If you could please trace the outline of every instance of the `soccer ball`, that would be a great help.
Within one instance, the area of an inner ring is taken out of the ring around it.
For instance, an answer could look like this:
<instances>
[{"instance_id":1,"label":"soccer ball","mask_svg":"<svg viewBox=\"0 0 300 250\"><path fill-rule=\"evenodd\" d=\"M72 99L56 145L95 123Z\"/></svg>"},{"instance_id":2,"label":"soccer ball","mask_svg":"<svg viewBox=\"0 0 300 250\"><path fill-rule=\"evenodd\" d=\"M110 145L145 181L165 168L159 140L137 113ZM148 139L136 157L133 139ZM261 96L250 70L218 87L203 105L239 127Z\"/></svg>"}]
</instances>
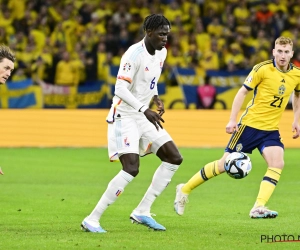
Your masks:
<instances>
[{"instance_id":1,"label":"soccer ball","mask_svg":"<svg viewBox=\"0 0 300 250\"><path fill-rule=\"evenodd\" d=\"M229 176L235 179L241 179L247 176L251 170L252 168L251 160L250 159L248 155L242 152L234 152L229 155L226 158L224 166L225 170Z\"/></svg>"}]
</instances>

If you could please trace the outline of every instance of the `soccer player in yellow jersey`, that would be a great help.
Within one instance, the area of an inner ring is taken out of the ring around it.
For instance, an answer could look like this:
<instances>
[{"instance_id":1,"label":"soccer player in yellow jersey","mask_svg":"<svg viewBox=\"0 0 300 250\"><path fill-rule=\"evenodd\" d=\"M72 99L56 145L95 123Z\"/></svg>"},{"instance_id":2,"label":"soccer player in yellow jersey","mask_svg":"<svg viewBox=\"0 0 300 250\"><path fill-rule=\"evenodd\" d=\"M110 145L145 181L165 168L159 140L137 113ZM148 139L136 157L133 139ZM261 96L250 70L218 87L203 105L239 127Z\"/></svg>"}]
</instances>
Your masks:
<instances>
[{"instance_id":1,"label":"soccer player in yellow jersey","mask_svg":"<svg viewBox=\"0 0 300 250\"><path fill-rule=\"evenodd\" d=\"M249 214L251 218L273 218L277 217L278 213L269 209L265 206L272 194L280 177L284 164L284 146L281 140L279 129L279 122L283 112L287 106L290 95L293 93L293 103L294 119L292 123L293 139L299 138L300 132L299 118L300 116L300 68L295 67L290 61L293 55L293 43L291 39L286 37L279 37L275 42L275 46L273 50L273 59L255 65L236 95L233 102L232 109L229 121L226 127L226 132L232 135L223 155L220 159L207 164L186 183L177 185L174 206L175 210L179 215L183 215L185 206L188 201L188 196L193 189L210 179L224 172L224 162L227 156L233 152L239 151L250 153L256 148L260 151L268 166L267 170L262 180L257 198L255 203ZM250 91L253 91L253 97L249 104L237 123L237 117L246 96Z\"/></svg>"}]
</instances>

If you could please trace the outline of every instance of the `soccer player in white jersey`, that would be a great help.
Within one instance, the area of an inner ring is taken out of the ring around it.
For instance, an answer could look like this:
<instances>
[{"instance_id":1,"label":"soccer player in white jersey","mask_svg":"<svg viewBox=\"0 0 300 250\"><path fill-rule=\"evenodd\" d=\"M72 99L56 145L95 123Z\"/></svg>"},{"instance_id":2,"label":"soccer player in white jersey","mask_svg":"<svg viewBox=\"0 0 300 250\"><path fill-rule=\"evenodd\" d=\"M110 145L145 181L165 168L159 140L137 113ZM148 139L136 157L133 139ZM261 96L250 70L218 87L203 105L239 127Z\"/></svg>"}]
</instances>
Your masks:
<instances>
[{"instance_id":1,"label":"soccer player in white jersey","mask_svg":"<svg viewBox=\"0 0 300 250\"><path fill-rule=\"evenodd\" d=\"M10 76L12 72L14 69L15 56L13 52L10 49L10 48L4 45L0 45L0 84L5 84L5 83ZM0 175L2 175L4 174L0 166Z\"/></svg>"},{"instance_id":2,"label":"soccer player in white jersey","mask_svg":"<svg viewBox=\"0 0 300 250\"><path fill-rule=\"evenodd\" d=\"M161 162L153 177L152 182L138 206L133 210L130 216L131 221L140 224L144 225L155 230L166 231L165 227L154 220L151 216L150 210L153 203L170 182L172 177L183 161L182 157L172 139L170 135L163 128L161 123L165 121L161 118L165 111L163 102L159 99L157 89L157 84L167 53L165 46L167 42L167 37L170 31L170 23L163 15L157 14L153 14L145 18L143 26L145 32L145 36L143 40L133 45L126 51L122 57L115 87L115 95L113 98L113 103L107 118L108 126L108 148L110 160L113 161L119 159L122 165L122 169L109 183L107 188L94 209L82 222L81 226L84 231L98 233L105 233L106 231L101 227L99 222L101 217L104 212L120 195L128 184L138 175L140 162L138 157L150 153L154 153L160 158ZM157 112L150 110L149 106L151 99L157 107Z\"/></svg>"}]
</instances>

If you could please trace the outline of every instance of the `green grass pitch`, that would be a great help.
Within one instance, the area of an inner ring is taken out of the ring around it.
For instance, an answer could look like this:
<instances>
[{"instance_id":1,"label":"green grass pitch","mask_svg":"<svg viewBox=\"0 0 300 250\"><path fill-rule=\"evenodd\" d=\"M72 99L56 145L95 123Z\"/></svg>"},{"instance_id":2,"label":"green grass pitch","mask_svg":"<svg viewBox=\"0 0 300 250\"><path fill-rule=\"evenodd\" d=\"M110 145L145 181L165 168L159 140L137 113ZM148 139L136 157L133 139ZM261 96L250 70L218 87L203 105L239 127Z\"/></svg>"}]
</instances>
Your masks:
<instances>
[{"instance_id":1,"label":"green grass pitch","mask_svg":"<svg viewBox=\"0 0 300 250\"><path fill-rule=\"evenodd\" d=\"M260 239L265 236L283 240L285 235L293 236L297 241L300 234L299 163L299 149L287 149L285 153L286 166L275 191L268 204L270 208L278 211L279 215L276 219L262 220L254 220L249 218L248 214L255 200L262 177L266 170L265 162L257 151L250 155L254 167L247 178L240 180L235 180L224 174L209 181L192 192L184 216L177 216L173 209L176 184L186 181L207 163L220 157L223 153L223 149L180 149L185 160L167 188L155 202L151 211L157 215L155 219L168 229L164 232L154 232L143 226L130 223L129 216L142 197L151 181L154 172L160 162L153 154L141 159L140 173L113 205L109 207L101 220L101 225L109 232L105 234L96 234L81 232L80 227L81 220L91 212L106 188L107 184L121 168L120 163L110 163L107 158L107 149L82 149L62 148L48 149L26 148L15 149L1 148L0 153L0 165L6 175L0 176L0 249L7 250L68 249L107 249L111 250L134 249L188 250L199 249L300 249L300 241L268 243Z\"/></svg>"}]
</instances>

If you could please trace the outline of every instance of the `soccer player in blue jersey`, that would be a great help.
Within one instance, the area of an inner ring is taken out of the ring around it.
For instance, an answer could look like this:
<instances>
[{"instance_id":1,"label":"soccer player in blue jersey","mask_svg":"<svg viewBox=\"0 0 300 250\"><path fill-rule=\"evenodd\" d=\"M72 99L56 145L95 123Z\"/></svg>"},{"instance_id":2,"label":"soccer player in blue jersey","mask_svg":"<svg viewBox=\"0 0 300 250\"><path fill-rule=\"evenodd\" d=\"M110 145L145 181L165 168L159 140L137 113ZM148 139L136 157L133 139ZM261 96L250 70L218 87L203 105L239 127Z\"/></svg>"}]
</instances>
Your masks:
<instances>
[{"instance_id":1,"label":"soccer player in blue jersey","mask_svg":"<svg viewBox=\"0 0 300 250\"><path fill-rule=\"evenodd\" d=\"M11 74L14 69L15 56L13 52L10 49L10 48L4 45L0 45L0 84L5 84L6 80L7 81ZM0 174L2 175L4 174L0 167Z\"/></svg>"},{"instance_id":2,"label":"soccer player in blue jersey","mask_svg":"<svg viewBox=\"0 0 300 250\"><path fill-rule=\"evenodd\" d=\"M150 210L153 203L156 199L168 185L172 177L179 167L183 159L171 137L161 125L164 121L161 117L165 111L163 103L158 96L157 85L167 53L166 47L167 37L170 31L170 23L164 16L157 14L153 14L145 18L144 24L144 28L146 35L143 40L133 45L126 51L122 57L115 87L115 95L113 98L113 103L107 118L108 126L108 148L110 160L113 161L119 159L123 168L109 183L107 188L94 209L82 222L81 226L83 230L96 233L105 233L106 231L100 226L99 221L108 206L115 202L125 189L126 186L138 175L140 162L138 157L150 153L156 154L161 161L160 165L157 169L153 177L152 182L138 206L134 209L130 215L131 221L140 224L144 225L155 230L166 231L165 227L157 222L152 218ZM158 113L149 109L149 106L151 99L157 107Z\"/></svg>"},{"instance_id":3,"label":"soccer player in blue jersey","mask_svg":"<svg viewBox=\"0 0 300 250\"><path fill-rule=\"evenodd\" d=\"M174 207L178 215L182 215L190 193L195 188L210 179L224 172L224 162L227 156L233 152L240 151L251 154L253 150L257 148L265 160L267 166L267 170L262 180L257 198L255 203L249 214L251 218L276 218L278 213L269 209L265 206L272 194L280 178L284 165L284 146L281 139L279 131L279 122L288 103L291 94L293 93L293 103L294 119L292 123L293 139L299 138L300 132L299 120L300 114L300 69L290 62L293 55L293 43L290 38L280 37L275 40L275 46L273 50L273 59L255 65L236 95L234 99L231 113L229 121L226 127L226 132L232 135L223 155L220 159L207 164L186 183L177 185ZM246 96L249 92L253 92L253 98L248 104L246 109L237 123L237 117Z\"/></svg>"}]
</instances>

